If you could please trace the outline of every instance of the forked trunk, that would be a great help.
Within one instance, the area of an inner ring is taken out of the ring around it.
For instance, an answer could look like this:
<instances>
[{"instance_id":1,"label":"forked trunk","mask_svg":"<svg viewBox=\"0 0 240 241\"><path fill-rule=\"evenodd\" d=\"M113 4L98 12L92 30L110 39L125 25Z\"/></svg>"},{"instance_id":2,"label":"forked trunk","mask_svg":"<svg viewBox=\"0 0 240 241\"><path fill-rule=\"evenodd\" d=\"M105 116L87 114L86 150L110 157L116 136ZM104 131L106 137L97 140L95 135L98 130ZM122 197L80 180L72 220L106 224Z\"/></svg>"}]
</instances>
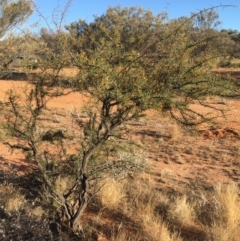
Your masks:
<instances>
[{"instance_id":1,"label":"forked trunk","mask_svg":"<svg viewBox=\"0 0 240 241\"><path fill-rule=\"evenodd\" d=\"M86 174L82 174L81 181L81 187L80 191L79 188L77 191L79 192L77 197L75 196L74 204L70 204L70 200L66 200L69 198L67 196L65 199L65 205L62 206L62 212L61 217L59 221L63 224L68 227L73 234L80 236L82 236L83 232L82 233L83 229L81 220L88 203L88 191L87 193L88 187L87 178Z\"/></svg>"}]
</instances>

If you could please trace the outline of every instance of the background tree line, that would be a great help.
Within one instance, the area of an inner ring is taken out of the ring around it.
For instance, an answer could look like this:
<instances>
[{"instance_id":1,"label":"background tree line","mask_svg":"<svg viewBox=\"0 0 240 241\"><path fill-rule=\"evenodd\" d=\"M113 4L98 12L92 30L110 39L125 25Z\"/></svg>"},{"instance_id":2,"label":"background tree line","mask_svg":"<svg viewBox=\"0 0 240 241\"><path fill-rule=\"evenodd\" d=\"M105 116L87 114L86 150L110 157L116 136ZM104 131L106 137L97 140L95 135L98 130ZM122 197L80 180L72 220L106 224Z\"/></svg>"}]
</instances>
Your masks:
<instances>
[{"instance_id":1,"label":"background tree line","mask_svg":"<svg viewBox=\"0 0 240 241\"><path fill-rule=\"evenodd\" d=\"M51 51L53 57L60 54L63 50L62 46L58 46L59 38L70 38L68 49L75 53L79 53L84 49L97 47L94 46L92 37L86 38L85 43L79 44L80 37L87 32L90 27L96 29L93 31L98 31L97 22L104 22L104 16L102 16L94 23L88 23L84 20L80 19L66 26L61 31L55 32L50 29L42 28L38 34L33 34L29 32L25 32L19 36L10 35L2 40L2 45L4 47L0 54L4 55L2 61L2 67L6 67L15 58L24 53L28 56L31 56L40 60L48 59ZM229 59L221 64L230 64L230 59L234 58L239 59L240 46L239 39L240 33L236 30L219 29L219 17L215 9L214 9L204 10L200 13L192 13L192 18L182 17L172 20L168 19L167 13L160 14L163 16L158 16L158 22L162 17L162 23L158 23L161 29L165 24L165 30L167 27L170 29L182 24L188 28L189 36L189 41L197 41L198 38L203 40L205 34L206 37L204 46L198 47L198 50L195 50L195 54L199 54L202 49L207 47L218 51L218 61ZM150 14L145 19L145 21L149 21L145 27L146 33L145 40L135 36L135 40L136 42L134 48L137 49L144 48L142 42L146 40L147 34L151 36L153 29L148 28L153 23L155 16ZM124 26L124 32L125 36L122 35L122 40L127 41L127 39L131 39L135 33L129 22L128 26ZM69 66L73 64L69 59ZM166 54L164 49L162 56ZM152 51L155 51L154 47L152 46ZM43 52L48 50L50 50L44 54ZM209 40L210 34L212 39ZM157 25L153 27L157 29ZM40 49L46 49L44 50L39 51ZM143 27L144 23L140 26Z\"/></svg>"}]
</instances>

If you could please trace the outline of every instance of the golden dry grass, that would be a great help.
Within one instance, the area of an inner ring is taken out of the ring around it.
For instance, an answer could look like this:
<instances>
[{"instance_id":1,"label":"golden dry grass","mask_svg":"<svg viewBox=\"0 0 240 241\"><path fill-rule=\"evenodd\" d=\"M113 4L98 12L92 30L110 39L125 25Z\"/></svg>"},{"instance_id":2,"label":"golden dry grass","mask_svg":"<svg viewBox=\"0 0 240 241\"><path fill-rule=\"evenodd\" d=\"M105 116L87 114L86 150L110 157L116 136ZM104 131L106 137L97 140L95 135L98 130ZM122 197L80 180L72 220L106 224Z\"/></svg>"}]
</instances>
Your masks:
<instances>
[{"instance_id":1,"label":"golden dry grass","mask_svg":"<svg viewBox=\"0 0 240 241\"><path fill-rule=\"evenodd\" d=\"M141 240L136 237L143 237L147 240L158 241L187 241L192 234L192 240L201 241L237 241L240 234L240 210L238 197L239 191L235 183L226 185L218 184L211 193L210 198L205 200L204 198L200 199L206 201L198 207L196 199L192 198L191 194L181 196L177 195L173 199L160 192L156 191L154 184L150 179L135 178L131 183L127 182L124 188L127 198L123 198L121 205L117 209L124 213L140 226L140 229L134 233L130 232L126 226L122 225L118 232L113 235L111 240L115 241L130 240ZM208 215L213 219L209 219L207 223L203 225L199 216L199 212L203 215Z\"/></svg>"},{"instance_id":2,"label":"golden dry grass","mask_svg":"<svg viewBox=\"0 0 240 241\"><path fill-rule=\"evenodd\" d=\"M141 227L141 232L138 233L138 236L144 237L148 240L157 241L180 241L182 240L177 232L173 232L168 229L168 225L164 221L163 219L156 210L157 210L159 206L164 206L164 207L168 205L168 199L155 190L153 181L152 183L150 179L143 179L137 178L130 183L126 181L125 188L128 194L128 197L122 205L122 212L129 216L138 223ZM120 233L120 238L126 234L124 233Z\"/></svg>"},{"instance_id":3,"label":"golden dry grass","mask_svg":"<svg viewBox=\"0 0 240 241\"><path fill-rule=\"evenodd\" d=\"M10 188L12 189L9 189L5 196L5 200L6 202L5 207L8 212L19 211L22 209L26 201L24 196L22 195L20 191L14 188Z\"/></svg>"},{"instance_id":4,"label":"golden dry grass","mask_svg":"<svg viewBox=\"0 0 240 241\"><path fill-rule=\"evenodd\" d=\"M216 198L216 210L217 214L215 219L210 227L206 227L207 232L210 240L219 241L235 241L239 240L240 234L240 212L239 199L238 201L239 195L239 190L236 184L232 183L227 185L220 184L216 185L214 190L214 194Z\"/></svg>"},{"instance_id":5,"label":"golden dry grass","mask_svg":"<svg viewBox=\"0 0 240 241\"><path fill-rule=\"evenodd\" d=\"M229 227L234 227L240 224L240 206L238 202L239 191L238 186L234 183L232 183L227 185L221 184L216 185L215 190L214 188L214 193L218 202L220 217L219 221L226 224Z\"/></svg>"},{"instance_id":6,"label":"golden dry grass","mask_svg":"<svg viewBox=\"0 0 240 241\"><path fill-rule=\"evenodd\" d=\"M123 230L119 230L119 232L115 235L113 234L111 238L111 241L136 241L141 239L139 237L139 239L135 236L131 236L131 234L128 234L130 233Z\"/></svg>"},{"instance_id":7,"label":"golden dry grass","mask_svg":"<svg viewBox=\"0 0 240 241\"><path fill-rule=\"evenodd\" d=\"M178 139L182 138L183 134L182 135L182 131L179 125L180 124L175 123L173 125L172 123L171 130L171 136L174 140L178 140Z\"/></svg>"},{"instance_id":8,"label":"golden dry grass","mask_svg":"<svg viewBox=\"0 0 240 241\"><path fill-rule=\"evenodd\" d=\"M185 194L184 196L176 198L174 203L172 203L170 208L169 211L170 216L173 221L185 226L189 226L194 225L194 224L196 217L194 203L190 203L187 199L187 197Z\"/></svg>"},{"instance_id":9,"label":"golden dry grass","mask_svg":"<svg viewBox=\"0 0 240 241\"><path fill-rule=\"evenodd\" d=\"M42 218L45 213L44 209L42 208L44 207L38 206L37 207L30 209L29 212L30 215L34 216L34 218L36 218L38 220Z\"/></svg>"},{"instance_id":10,"label":"golden dry grass","mask_svg":"<svg viewBox=\"0 0 240 241\"><path fill-rule=\"evenodd\" d=\"M55 182L55 190L58 194L62 195L66 193L69 188L71 188L71 187L73 183L70 177L64 176L58 176Z\"/></svg>"},{"instance_id":11,"label":"golden dry grass","mask_svg":"<svg viewBox=\"0 0 240 241\"><path fill-rule=\"evenodd\" d=\"M109 178L111 177L104 179L104 181L100 182L99 185L100 190L97 194L98 197L100 201L103 206L108 208L111 209L117 208L120 203L124 197L125 195L124 191L123 190L123 184L117 181L113 178Z\"/></svg>"}]
</instances>

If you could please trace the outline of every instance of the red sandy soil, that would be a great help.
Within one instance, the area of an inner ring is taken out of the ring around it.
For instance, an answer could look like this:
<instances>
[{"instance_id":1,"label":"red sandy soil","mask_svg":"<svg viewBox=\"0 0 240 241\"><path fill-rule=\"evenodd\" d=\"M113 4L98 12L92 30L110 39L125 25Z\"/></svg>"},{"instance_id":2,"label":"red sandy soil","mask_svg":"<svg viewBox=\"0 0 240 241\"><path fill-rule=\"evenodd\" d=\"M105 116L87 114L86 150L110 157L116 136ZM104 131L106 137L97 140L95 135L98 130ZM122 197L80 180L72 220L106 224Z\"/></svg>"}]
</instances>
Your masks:
<instances>
[{"instance_id":1,"label":"red sandy soil","mask_svg":"<svg viewBox=\"0 0 240 241\"><path fill-rule=\"evenodd\" d=\"M239 143L240 135L240 99L213 99L209 98L209 102L226 109L226 116L217 118L217 123L213 125L202 125L196 130L187 130L186 128L180 127L166 117L162 117L161 113L153 111L147 111L146 116L135 122L128 124L129 132L128 139L133 139L143 147L143 152L153 165L152 173L157 183L157 188L161 189L165 187L172 189L185 190L186 186L193 190L195 186L209 187L207 186L219 182L225 183L234 181L240 185L240 147ZM35 167L25 162L23 154L19 151L10 152L12 151L2 143L0 143L0 168L8 168L11 166L22 173L30 171ZM48 105L52 112L59 113L65 111L73 110L74 108L79 109L87 102L87 98L79 93L72 93L68 95L52 99ZM23 91L26 86L26 82L22 81L0 80L0 101L4 101L6 90L13 89ZM207 111L198 105L192 106L202 112Z\"/></svg>"},{"instance_id":2,"label":"red sandy soil","mask_svg":"<svg viewBox=\"0 0 240 241\"><path fill-rule=\"evenodd\" d=\"M13 153L9 147L0 142L0 168L8 169L11 165L12 166L22 173L27 173L35 167L23 161L24 157L20 150L15 150ZM87 98L79 93L70 93L69 95L55 98L50 100L47 105L53 112L57 112L79 109L87 102ZM4 80L0 80L0 101L7 101L6 96L6 92L11 89L15 91L20 94L25 92L28 87L26 81Z\"/></svg>"},{"instance_id":3,"label":"red sandy soil","mask_svg":"<svg viewBox=\"0 0 240 241\"><path fill-rule=\"evenodd\" d=\"M142 147L142 152L152 165L151 174L146 174L144 178L153 179L157 189L169 194L177 192L185 194L198 195L205 191L207 192L217 183L228 183L235 182L240 186L240 99L230 99L212 98L208 97L207 102L225 110L225 116L221 116L220 113L210 113L218 116L215 124L204 124L194 129L189 129L178 125L172 120L158 112L154 111L148 111L145 116L134 122L128 123L125 128L128 133L124 137L131 141L133 140ZM79 110L88 102L88 98L79 93L71 93L69 95L55 98L50 100L47 104L51 115L47 116L43 124L50 127L55 125L53 118L53 114L60 118L64 118L75 109ZM20 151L16 151L12 152L7 146L3 144L4 140L0 144L0 169L13 170L21 174L32 172L37 167L25 161L24 156ZM22 81L0 80L0 101L6 101L6 90L13 89L20 93L24 93L26 89L27 85L26 81ZM210 111L197 104L191 106L196 110L206 114ZM63 119L60 123L63 128L67 127L69 120ZM74 151L74 146L69 147Z\"/></svg>"}]
</instances>

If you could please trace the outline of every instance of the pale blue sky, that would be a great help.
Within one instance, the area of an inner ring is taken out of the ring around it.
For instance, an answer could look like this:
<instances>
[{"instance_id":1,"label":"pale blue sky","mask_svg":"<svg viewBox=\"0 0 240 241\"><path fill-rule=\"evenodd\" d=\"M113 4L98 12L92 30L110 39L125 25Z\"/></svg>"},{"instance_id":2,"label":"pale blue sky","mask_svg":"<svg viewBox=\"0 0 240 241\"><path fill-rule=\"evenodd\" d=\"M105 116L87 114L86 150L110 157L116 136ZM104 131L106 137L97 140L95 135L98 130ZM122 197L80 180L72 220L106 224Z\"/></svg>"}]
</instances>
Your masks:
<instances>
[{"instance_id":1,"label":"pale blue sky","mask_svg":"<svg viewBox=\"0 0 240 241\"><path fill-rule=\"evenodd\" d=\"M240 0L101 0L73 0L71 7L69 8L65 19L63 24L68 24L81 18L89 21L93 21L93 15L100 15L106 12L107 8L110 6L115 6L120 5L124 7L135 6L143 7L143 8L151 10L156 14L167 10L170 19L179 17L184 16L190 16L191 12L197 12L202 9L211 7L215 6L226 5L234 5L238 7L224 7L218 8L218 12L222 23L219 28L229 29L228 28L240 30ZM51 26L52 20L52 14L54 9L59 6L62 11L67 1L68 0L34 0L35 4L37 5L40 12L45 16ZM43 20L36 11L29 19L29 24L40 20L40 26L45 25Z\"/></svg>"}]
</instances>

